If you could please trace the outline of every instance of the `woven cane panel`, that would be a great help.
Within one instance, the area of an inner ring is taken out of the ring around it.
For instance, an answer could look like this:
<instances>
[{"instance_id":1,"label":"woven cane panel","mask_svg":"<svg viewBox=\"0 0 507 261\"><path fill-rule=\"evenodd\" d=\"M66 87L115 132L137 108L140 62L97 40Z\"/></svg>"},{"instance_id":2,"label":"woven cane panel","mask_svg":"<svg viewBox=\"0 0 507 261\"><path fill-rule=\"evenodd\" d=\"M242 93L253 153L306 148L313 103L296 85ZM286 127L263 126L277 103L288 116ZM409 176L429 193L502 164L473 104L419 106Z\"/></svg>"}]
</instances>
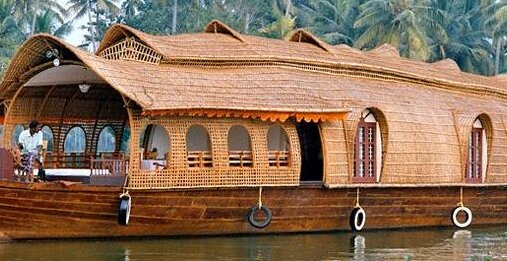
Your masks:
<instances>
[{"instance_id":1,"label":"woven cane panel","mask_svg":"<svg viewBox=\"0 0 507 261\"><path fill-rule=\"evenodd\" d=\"M345 126L345 137L338 131L331 129L324 128L326 154L327 160L326 173L326 184L342 184L348 180L343 177L339 179L333 179L333 165L346 165L339 160L332 160L338 157L332 153L341 141L345 144L349 157L349 164L353 164L353 143L357 125L357 120L361 111L370 107L379 107L384 115L389 128L387 149L383 154L383 167L381 175L381 183L460 183L464 174L468 137L474 120L483 113L491 117L492 135L488 134L488 139L490 144L488 156L489 161L486 182L505 182L507 178L506 173L507 151L506 130L507 122L501 120L499 115L505 115L505 110L500 101L492 101L486 105L477 98L464 97L460 94L452 93L440 93L436 95L428 96L429 92L416 88L409 93L399 94L403 99L392 97L398 95L399 90L393 88L388 91L375 95L376 90L369 92L361 102L364 107L353 107ZM471 111L470 104L478 104ZM467 112L456 115L456 111ZM348 175L352 175L352 171L349 167Z\"/></svg>"},{"instance_id":2,"label":"woven cane panel","mask_svg":"<svg viewBox=\"0 0 507 261\"><path fill-rule=\"evenodd\" d=\"M342 121L337 121L335 122L326 122L321 125L323 145L323 153L325 160L325 175L324 179L326 185L339 184L345 184L349 182L349 171L345 133Z\"/></svg>"},{"instance_id":3,"label":"woven cane panel","mask_svg":"<svg viewBox=\"0 0 507 261\"><path fill-rule=\"evenodd\" d=\"M153 49L142 44L138 42L133 38L126 38L126 39L115 44L109 47L98 53L99 56L109 60L121 60L119 59L134 61L144 62L154 64L159 64L162 57L162 55L158 53Z\"/></svg>"},{"instance_id":4,"label":"woven cane panel","mask_svg":"<svg viewBox=\"0 0 507 261\"><path fill-rule=\"evenodd\" d=\"M452 114L448 107L439 108L432 105L432 101L419 98L410 103L410 107L393 99L392 103L385 100L381 103L377 100L378 98L370 93L371 105L378 108L385 117L388 133L381 127L383 146L383 163L380 182L385 183L418 183L459 182L461 177L460 172L461 165L459 161L460 157L459 148ZM336 131L331 140L346 140L348 156L348 176L352 175L354 141L360 112L370 106L353 108L345 125L345 137ZM328 169L329 173L325 181L330 184L335 181L331 175L332 171ZM344 177L340 175L335 184L341 184L349 181ZM333 148L333 144L328 139L329 134L326 134L326 147ZM329 160L329 164L346 164Z\"/></svg>"},{"instance_id":5,"label":"woven cane panel","mask_svg":"<svg viewBox=\"0 0 507 261\"><path fill-rule=\"evenodd\" d=\"M488 163L486 175L486 183L507 182L507 130L502 119L506 117L506 114L499 115L497 114L488 114L491 118L491 137L488 136ZM487 125L486 128L486 133L488 133Z\"/></svg>"},{"instance_id":6,"label":"woven cane panel","mask_svg":"<svg viewBox=\"0 0 507 261\"><path fill-rule=\"evenodd\" d=\"M137 113L133 113L134 117L134 123L131 130L131 158L129 186L132 189L159 188L225 187L248 186L295 186L299 184L300 162L299 141L294 124L288 123L280 124L286 132L289 138L291 150L291 165L287 167L269 167L268 160L267 143L266 138L270 123L240 119L218 119L182 117L180 118L162 117L154 119L141 116ZM140 168L140 161L139 138L144 129L149 124L157 124L164 127L169 137L171 146L171 156L168 169L147 171ZM189 128L196 124L205 127L210 135L213 160L213 167L188 167L186 148L186 135ZM229 166L228 143L228 136L229 128L239 124L248 130L251 140L253 155L253 166L241 168Z\"/></svg>"},{"instance_id":7,"label":"woven cane panel","mask_svg":"<svg viewBox=\"0 0 507 261\"><path fill-rule=\"evenodd\" d=\"M412 103L410 107L392 106L392 111L386 111L386 117L389 122L389 137L388 152L384 157L384 166L381 182L392 183L443 183L460 182L460 160L459 146L451 112L445 108L430 107L427 101L422 100L418 105Z\"/></svg>"}]
</instances>

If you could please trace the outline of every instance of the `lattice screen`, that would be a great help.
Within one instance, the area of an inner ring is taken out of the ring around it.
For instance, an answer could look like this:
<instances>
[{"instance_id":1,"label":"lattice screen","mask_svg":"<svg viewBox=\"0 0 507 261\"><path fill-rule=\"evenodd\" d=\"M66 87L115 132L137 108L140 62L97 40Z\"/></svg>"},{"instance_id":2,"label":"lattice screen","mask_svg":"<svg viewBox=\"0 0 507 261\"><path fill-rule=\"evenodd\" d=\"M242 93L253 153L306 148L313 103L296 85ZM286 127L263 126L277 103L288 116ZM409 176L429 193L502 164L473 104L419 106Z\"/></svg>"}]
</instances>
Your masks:
<instances>
[{"instance_id":1,"label":"lattice screen","mask_svg":"<svg viewBox=\"0 0 507 261\"><path fill-rule=\"evenodd\" d=\"M267 132L272 123L256 120L232 119L227 118L221 119L215 119L200 117L183 117L179 118L169 117L151 118L134 115L134 123L131 130L131 143L130 166L130 177L129 188L134 189L217 187L258 186L299 186L300 166L300 147L296 129L293 123L284 123L280 124L287 134L289 139L291 151L290 167L277 167L269 166L268 159ZM140 168L140 136L147 124L158 124L164 127L169 136L171 147L171 155L168 168L161 170L144 170ZM195 124L203 125L207 130L211 139L213 160L213 167L205 167L199 168L187 166L186 134L190 126ZM238 124L243 125L248 131L251 139L253 159L253 167L239 167L229 166L228 143L228 132L230 127Z\"/></svg>"},{"instance_id":2,"label":"lattice screen","mask_svg":"<svg viewBox=\"0 0 507 261\"><path fill-rule=\"evenodd\" d=\"M99 53L98 55L106 59L113 60L126 60L143 62L155 64L159 64L163 56L151 48L144 45L145 44L140 43L133 38L127 38L107 48Z\"/></svg>"}]
</instances>

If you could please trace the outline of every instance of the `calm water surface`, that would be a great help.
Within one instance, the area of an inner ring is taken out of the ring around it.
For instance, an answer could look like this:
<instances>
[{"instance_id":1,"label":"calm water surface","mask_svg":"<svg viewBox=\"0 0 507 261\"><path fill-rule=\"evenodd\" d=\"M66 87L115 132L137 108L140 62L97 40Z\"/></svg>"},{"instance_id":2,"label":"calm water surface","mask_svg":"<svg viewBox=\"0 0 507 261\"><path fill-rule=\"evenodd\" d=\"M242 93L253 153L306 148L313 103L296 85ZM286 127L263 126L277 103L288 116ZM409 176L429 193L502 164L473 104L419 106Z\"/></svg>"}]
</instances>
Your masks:
<instances>
[{"instance_id":1,"label":"calm water surface","mask_svg":"<svg viewBox=\"0 0 507 261\"><path fill-rule=\"evenodd\" d=\"M119 260L123 261L148 260L507 260L507 226L489 228L482 228L467 230L441 229L381 231L354 233L336 232L336 233L251 236L151 239L127 240L105 240L33 241L0 244L0 260L84 260L88 261L101 260Z\"/></svg>"}]
</instances>

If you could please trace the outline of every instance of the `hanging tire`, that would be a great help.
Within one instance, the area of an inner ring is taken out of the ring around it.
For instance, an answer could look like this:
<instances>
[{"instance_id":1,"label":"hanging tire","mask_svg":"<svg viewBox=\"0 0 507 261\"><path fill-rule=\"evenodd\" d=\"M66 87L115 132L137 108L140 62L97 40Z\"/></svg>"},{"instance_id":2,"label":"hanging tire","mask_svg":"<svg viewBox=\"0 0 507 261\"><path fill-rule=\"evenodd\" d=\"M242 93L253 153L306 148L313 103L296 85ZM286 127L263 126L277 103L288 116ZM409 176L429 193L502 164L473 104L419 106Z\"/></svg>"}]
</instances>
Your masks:
<instances>
[{"instance_id":1,"label":"hanging tire","mask_svg":"<svg viewBox=\"0 0 507 261\"><path fill-rule=\"evenodd\" d=\"M361 231L365 224L366 218L366 214L363 208L359 207L354 207L356 208L352 209L349 220L349 223L352 230L357 231Z\"/></svg>"},{"instance_id":2,"label":"hanging tire","mask_svg":"<svg viewBox=\"0 0 507 261\"><path fill-rule=\"evenodd\" d=\"M118 222L121 225L128 225L129 221L131 206L131 197L128 195L124 195L120 197L119 205Z\"/></svg>"},{"instance_id":3,"label":"hanging tire","mask_svg":"<svg viewBox=\"0 0 507 261\"><path fill-rule=\"evenodd\" d=\"M473 218L472 212L469 208L462 206L460 206L453 209L451 217L452 221L452 222L456 227L460 228L464 228L468 227L471 223ZM457 217L459 213L459 212L463 211L466 215L466 217L465 222L463 222L459 221Z\"/></svg>"},{"instance_id":4,"label":"hanging tire","mask_svg":"<svg viewBox=\"0 0 507 261\"><path fill-rule=\"evenodd\" d=\"M248 210L247 215L247 220L253 227L261 229L266 227L271 223L272 219L272 213L271 211L268 207L264 206L259 207L258 205L254 205ZM257 220L255 217L258 212L262 212L265 216L265 220Z\"/></svg>"}]
</instances>

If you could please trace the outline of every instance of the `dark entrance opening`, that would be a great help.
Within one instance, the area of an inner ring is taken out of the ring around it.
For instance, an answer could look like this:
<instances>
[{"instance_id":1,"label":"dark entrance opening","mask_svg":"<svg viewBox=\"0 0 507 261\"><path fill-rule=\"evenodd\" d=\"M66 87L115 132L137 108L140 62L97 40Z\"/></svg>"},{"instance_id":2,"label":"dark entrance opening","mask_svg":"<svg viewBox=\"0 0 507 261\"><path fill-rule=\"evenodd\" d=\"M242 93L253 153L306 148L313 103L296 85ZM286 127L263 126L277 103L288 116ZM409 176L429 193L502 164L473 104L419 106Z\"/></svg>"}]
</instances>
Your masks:
<instances>
[{"instance_id":1,"label":"dark entrance opening","mask_svg":"<svg viewBox=\"0 0 507 261\"><path fill-rule=\"evenodd\" d=\"M311 122L310 123L304 122L299 122L296 126L300 142L301 152L301 172L300 181L323 181L323 166L322 147L320 134L318 124Z\"/></svg>"}]
</instances>

